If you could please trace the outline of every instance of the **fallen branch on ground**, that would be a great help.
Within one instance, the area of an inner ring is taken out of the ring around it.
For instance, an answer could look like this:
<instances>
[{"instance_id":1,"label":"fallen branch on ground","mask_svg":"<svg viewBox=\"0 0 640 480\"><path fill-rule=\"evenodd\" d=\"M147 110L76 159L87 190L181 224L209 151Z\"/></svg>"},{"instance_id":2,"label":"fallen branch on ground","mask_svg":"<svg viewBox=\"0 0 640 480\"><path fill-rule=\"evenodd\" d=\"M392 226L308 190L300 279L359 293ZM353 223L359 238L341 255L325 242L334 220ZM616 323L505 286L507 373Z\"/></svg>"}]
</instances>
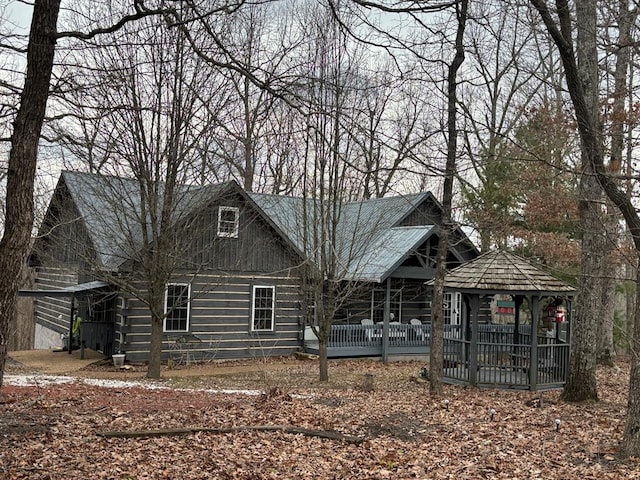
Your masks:
<instances>
[{"instance_id":1,"label":"fallen branch on ground","mask_svg":"<svg viewBox=\"0 0 640 480\"><path fill-rule=\"evenodd\" d=\"M219 434L232 433L247 431L272 431L293 434L300 434L305 436L322 438L340 441L351 444L361 444L364 440L364 438L346 435L333 431L315 430L291 426L281 425L263 425L259 426L243 426L222 428L202 427L192 427L167 429L132 431L114 431L98 432L96 435L107 438L124 438L155 437L173 435L183 435L200 432Z\"/></svg>"}]
</instances>

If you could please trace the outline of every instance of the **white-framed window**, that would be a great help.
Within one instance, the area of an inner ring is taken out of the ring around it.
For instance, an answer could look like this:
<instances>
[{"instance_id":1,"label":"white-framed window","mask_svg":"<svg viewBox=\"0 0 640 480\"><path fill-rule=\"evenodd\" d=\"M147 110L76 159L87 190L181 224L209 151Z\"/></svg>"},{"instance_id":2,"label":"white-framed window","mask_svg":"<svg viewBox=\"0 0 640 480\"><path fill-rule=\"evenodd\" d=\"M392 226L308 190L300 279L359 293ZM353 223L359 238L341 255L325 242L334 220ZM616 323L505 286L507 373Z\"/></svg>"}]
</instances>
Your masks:
<instances>
[{"instance_id":1,"label":"white-framed window","mask_svg":"<svg viewBox=\"0 0 640 480\"><path fill-rule=\"evenodd\" d=\"M217 234L219 237L238 238L239 210L237 207L220 206L218 210L218 215Z\"/></svg>"},{"instance_id":2,"label":"white-framed window","mask_svg":"<svg viewBox=\"0 0 640 480\"><path fill-rule=\"evenodd\" d=\"M275 286L264 286L254 285L252 291L251 331L274 331L275 307Z\"/></svg>"},{"instance_id":3,"label":"white-framed window","mask_svg":"<svg viewBox=\"0 0 640 480\"><path fill-rule=\"evenodd\" d=\"M371 308L371 318L375 323L384 321L384 311L386 296L386 289L375 289L372 291ZM401 321L402 294L402 289L392 289L391 292L390 307L391 321Z\"/></svg>"},{"instance_id":4,"label":"white-framed window","mask_svg":"<svg viewBox=\"0 0 640 480\"><path fill-rule=\"evenodd\" d=\"M190 284L176 283L174 284L168 284L165 293L165 307L164 332L187 332L189 328L190 292Z\"/></svg>"},{"instance_id":5,"label":"white-framed window","mask_svg":"<svg viewBox=\"0 0 640 480\"><path fill-rule=\"evenodd\" d=\"M460 324L461 316L461 292L446 292L444 295L443 312L444 310L444 324L458 325Z\"/></svg>"}]
</instances>

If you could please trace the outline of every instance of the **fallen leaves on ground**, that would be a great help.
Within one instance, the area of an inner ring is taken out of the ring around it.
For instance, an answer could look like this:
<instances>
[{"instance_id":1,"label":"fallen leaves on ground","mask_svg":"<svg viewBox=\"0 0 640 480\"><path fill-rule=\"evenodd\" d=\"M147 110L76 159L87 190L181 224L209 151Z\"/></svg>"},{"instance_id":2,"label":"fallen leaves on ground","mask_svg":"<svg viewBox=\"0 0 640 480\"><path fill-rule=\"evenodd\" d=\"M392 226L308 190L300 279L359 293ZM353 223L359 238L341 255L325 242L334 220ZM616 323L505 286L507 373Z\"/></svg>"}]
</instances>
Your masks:
<instances>
[{"instance_id":1,"label":"fallen leaves on ground","mask_svg":"<svg viewBox=\"0 0 640 480\"><path fill-rule=\"evenodd\" d=\"M574 405L562 401L558 392L528 392L445 386L445 397L430 397L427 384L417 381L422 365L413 361L388 365L367 361L331 362L329 385L316 382L317 369L312 362L288 362L283 368L234 375L192 378L188 381L164 381L164 389L128 388L105 388L80 382L25 387L5 386L0 391L0 479L51 479L74 478L97 479L405 479L640 479L640 462L618 459L615 452L624 427L628 365L599 371L600 402ZM278 425L333 432L365 439L360 445L278 431L242 430L241 426ZM236 428L230 433L199 432L143 438L103 438L101 432L188 428ZM259 389L263 395L211 392L219 388ZM363 391L364 374L374 374L374 391Z\"/></svg>"}]
</instances>

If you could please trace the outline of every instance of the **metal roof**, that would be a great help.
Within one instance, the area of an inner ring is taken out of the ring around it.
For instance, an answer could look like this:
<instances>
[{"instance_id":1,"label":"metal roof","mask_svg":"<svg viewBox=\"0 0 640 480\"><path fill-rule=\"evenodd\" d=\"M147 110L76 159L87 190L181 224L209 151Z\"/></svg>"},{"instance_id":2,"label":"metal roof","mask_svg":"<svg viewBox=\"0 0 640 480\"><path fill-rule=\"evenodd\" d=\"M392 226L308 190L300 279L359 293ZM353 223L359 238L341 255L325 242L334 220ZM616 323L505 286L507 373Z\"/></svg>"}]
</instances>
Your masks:
<instances>
[{"instance_id":1,"label":"metal roof","mask_svg":"<svg viewBox=\"0 0 640 480\"><path fill-rule=\"evenodd\" d=\"M134 258L140 250L143 240L143 223L151 231L150 212L144 222L141 218L142 206L139 182L134 179L66 171L61 174L65 184L85 224L90 238L103 266L109 269L115 269L123 263ZM182 186L176 197L179 201L172 215L172 221L175 222L210 200L229 184L226 183L206 186ZM162 185L160 185L160 199L162 199ZM162 208L160 200L158 208Z\"/></svg>"},{"instance_id":2,"label":"metal roof","mask_svg":"<svg viewBox=\"0 0 640 480\"><path fill-rule=\"evenodd\" d=\"M320 249L316 244L321 235L310 233L305 242L305 232L321 226L315 219L322 215L334 214L338 220L335 232L335 240L330 247L337 253L340 278L381 282L386 278L422 243L437 230L433 225L422 225L418 227L399 227L400 223L428 198L434 197L428 192L350 202L334 206L323 204L316 200L297 197L243 192L235 182L205 186L184 186L177 196L179 203L171 219L174 222L194 211L207 205L227 187L234 185L266 218L301 254L314 260L318 257ZM85 224L92 243L104 267L110 269L115 269L128 260L135 259L142 246L144 224L150 229L150 212L144 222L140 217L143 210L140 198L140 183L134 179L63 171L62 178Z\"/></svg>"},{"instance_id":3,"label":"metal roof","mask_svg":"<svg viewBox=\"0 0 640 480\"><path fill-rule=\"evenodd\" d=\"M445 278L445 288L469 292L476 291L509 292L518 293L565 294L572 295L575 291L574 287L537 268L523 258L508 252L497 250L483 254L467 263L448 272ZM433 286L433 279L426 283Z\"/></svg>"},{"instance_id":4,"label":"metal roof","mask_svg":"<svg viewBox=\"0 0 640 480\"><path fill-rule=\"evenodd\" d=\"M431 225L416 227L396 227L397 224L430 195L426 192L414 194L351 202L340 205L337 217L335 249L340 269L339 277L343 279L381 282L433 232L435 227ZM248 193L250 197L280 229L300 251L311 258L318 255L317 239L322 236L309 233L305 239L305 227L312 232L317 224L314 219L323 214L320 210L321 206L317 200L255 193Z\"/></svg>"},{"instance_id":5,"label":"metal roof","mask_svg":"<svg viewBox=\"0 0 640 480\"><path fill-rule=\"evenodd\" d=\"M434 225L429 226L395 227L380 233L367 247L366 251L360 256L353 259L349 264L345 279L377 282L380 283L390 275L397 268L437 229Z\"/></svg>"},{"instance_id":6,"label":"metal roof","mask_svg":"<svg viewBox=\"0 0 640 480\"><path fill-rule=\"evenodd\" d=\"M110 284L102 281L92 281L84 283L65 287L61 289L53 290L19 290L19 296L26 297L71 297L78 293L102 289L110 286Z\"/></svg>"}]
</instances>

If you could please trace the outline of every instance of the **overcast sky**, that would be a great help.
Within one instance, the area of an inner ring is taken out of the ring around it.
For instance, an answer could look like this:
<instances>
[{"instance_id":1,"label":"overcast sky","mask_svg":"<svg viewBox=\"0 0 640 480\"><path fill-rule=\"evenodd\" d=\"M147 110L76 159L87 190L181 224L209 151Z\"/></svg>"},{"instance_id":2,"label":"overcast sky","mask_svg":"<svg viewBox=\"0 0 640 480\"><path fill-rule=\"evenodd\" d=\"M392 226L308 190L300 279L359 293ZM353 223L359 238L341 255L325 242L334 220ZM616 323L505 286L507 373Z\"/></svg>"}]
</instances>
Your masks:
<instances>
[{"instance_id":1,"label":"overcast sky","mask_svg":"<svg viewBox=\"0 0 640 480\"><path fill-rule=\"evenodd\" d=\"M32 9L33 9L32 5L19 1L12 0L7 2L1 2L8 5L6 12L9 21L21 30L28 31L30 25Z\"/></svg>"}]
</instances>

